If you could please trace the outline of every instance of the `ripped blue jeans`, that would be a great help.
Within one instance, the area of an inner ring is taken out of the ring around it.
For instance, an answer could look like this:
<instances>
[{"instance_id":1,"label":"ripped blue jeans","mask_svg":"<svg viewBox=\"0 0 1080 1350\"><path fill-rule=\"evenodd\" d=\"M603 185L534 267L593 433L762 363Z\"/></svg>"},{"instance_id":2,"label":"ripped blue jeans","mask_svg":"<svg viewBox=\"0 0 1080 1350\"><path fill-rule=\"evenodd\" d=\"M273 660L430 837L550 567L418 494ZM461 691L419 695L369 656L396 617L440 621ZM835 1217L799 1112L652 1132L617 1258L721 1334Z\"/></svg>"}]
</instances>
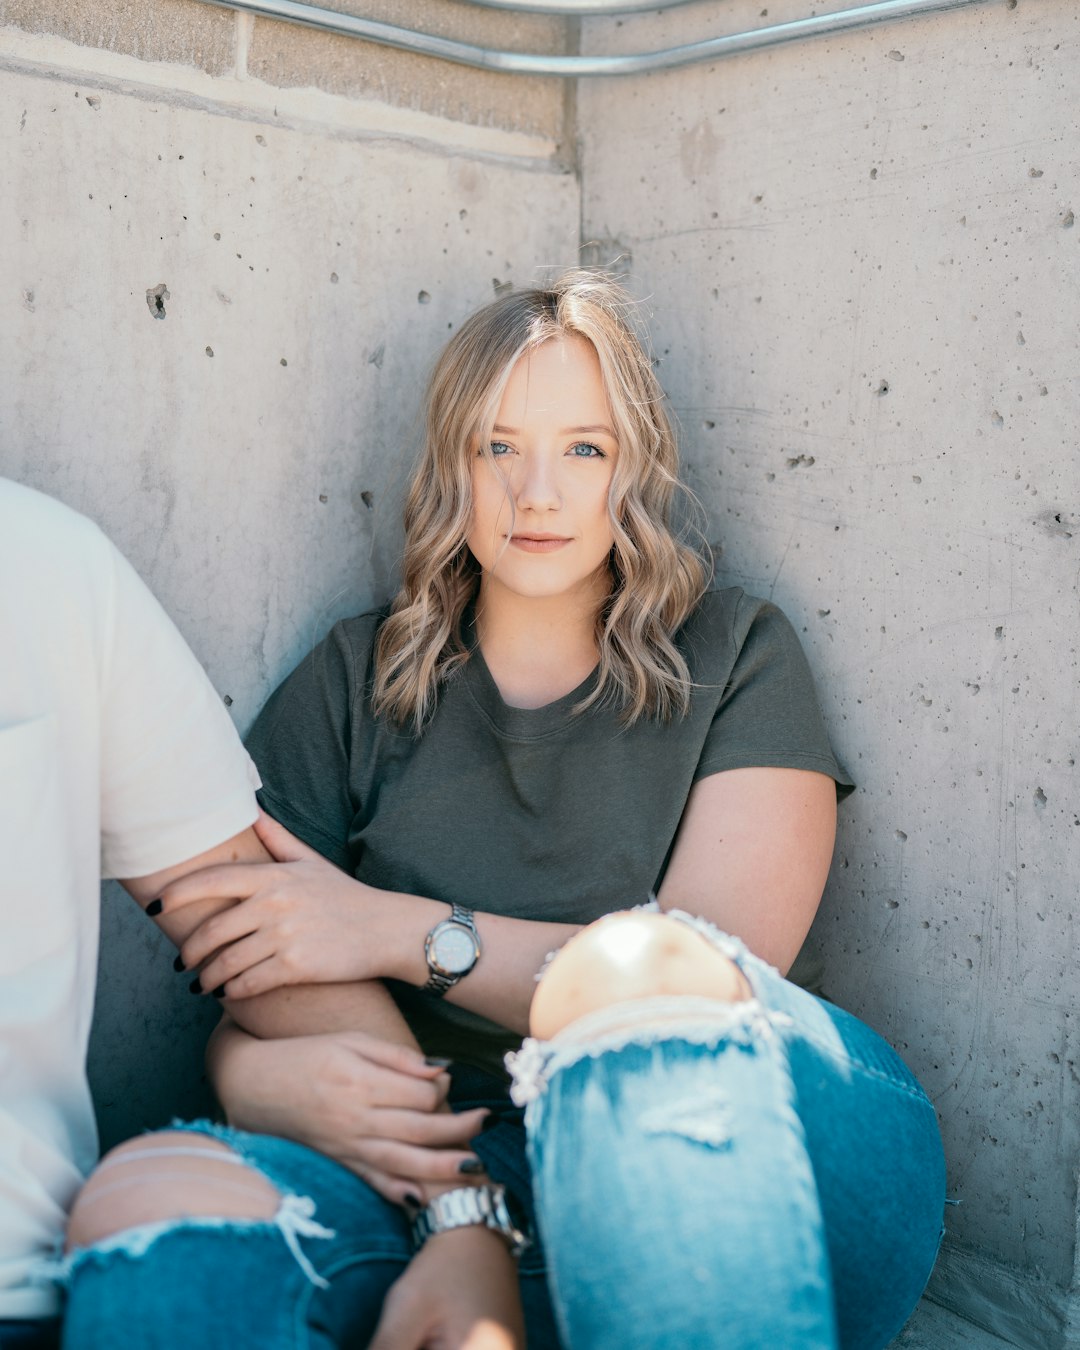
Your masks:
<instances>
[{"instance_id":1,"label":"ripped blue jeans","mask_svg":"<svg viewBox=\"0 0 1080 1350\"><path fill-rule=\"evenodd\" d=\"M687 918L737 962L751 984L753 999L737 1005L689 998L638 1001L573 1023L549 1043L527 1042L512 1061L514 1103L507 1103L496 1079L469 1069L454 1073L455 1107L483 1104L497 1108L500 1122L473 1141L491 1176L513 1190L532 1219L538 1241L521 1259L520 1280L530 1350L675 1350L721 1345L727 1350L880 1350L899 1332L930 1275L942 1232L944 1165L934 1111L905 1065L875 1033L850 1015L793 986L731 939ZM242 1161L262 1171L285 1197L274 1221L188 1219L125 1233L76 1255L71 1264L64 1344L67 1350L277 1350L367 1346L387 1290L408 1262L411 1251L405 1215L336 1163L291 1142L200 1123L188 1128L229 1141Z\"/></svg>"}]
</instances>

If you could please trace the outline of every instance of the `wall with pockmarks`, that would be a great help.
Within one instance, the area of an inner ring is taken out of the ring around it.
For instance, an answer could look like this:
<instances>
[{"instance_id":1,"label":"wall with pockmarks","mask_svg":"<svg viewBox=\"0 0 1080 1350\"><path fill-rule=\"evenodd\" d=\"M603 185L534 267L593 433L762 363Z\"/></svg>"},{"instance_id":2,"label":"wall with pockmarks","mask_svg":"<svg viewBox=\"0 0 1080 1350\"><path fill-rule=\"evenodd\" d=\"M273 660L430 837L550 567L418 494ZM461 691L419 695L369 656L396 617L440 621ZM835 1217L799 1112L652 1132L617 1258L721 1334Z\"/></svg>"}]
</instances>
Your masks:
<instances>
[{"instance_id":1,"label":"wall with pockmarks","mask_svg":"<svg viewBox=\"0 0 1080 1350\"><path fill-rule=\"evenodd\" d=\"M1073 1271L1080 1098L1080 979L1078 973L1080 842L1080 341L1080 10L1054 0L1011 0L627 82L585 81L579 95L585 234L599 257L619 259L651 313L659 370L679 418L690 481L709 511L722 579L781 603L801 633L815 668L835 745L860 787L842 813L835 872L815 931L832 994L896 1042L937 1103L949 1156L949 1236L933 1292L1026 1346L1063 1345ZM585 50L653 49L802 16L795 0L732 0L718 29L714 8L584 26Z\"/></svg>"},{"instance_id":2,"label":"wall with pockmarks","mask_svg":"<svg viewBox=\"0 0 1080 1350\"><path fill-rule=\"evenodd\" d=\"M443 66L318 37L197 3L32 5L0 3L0 289L0 473L52 493L97 520L133 561L192 645L243 730L271 688L337 618L387 598L398 561L401 488L418 437L417 399L432 358L456 324L504 285L534 280L539 265L566 266L576 258L580 193L565 161L564 91L557 85L492 77L471 83ZM106 1142L209 1105L200 1056L216 1010L172 970L172 951L115 885L105 891L103 955L91 1067ZM553 42L552 22L499 18L503 45ZM473 30L493 22L464 6L431 3L424 13Z\"/></svg>"}]
</instances>

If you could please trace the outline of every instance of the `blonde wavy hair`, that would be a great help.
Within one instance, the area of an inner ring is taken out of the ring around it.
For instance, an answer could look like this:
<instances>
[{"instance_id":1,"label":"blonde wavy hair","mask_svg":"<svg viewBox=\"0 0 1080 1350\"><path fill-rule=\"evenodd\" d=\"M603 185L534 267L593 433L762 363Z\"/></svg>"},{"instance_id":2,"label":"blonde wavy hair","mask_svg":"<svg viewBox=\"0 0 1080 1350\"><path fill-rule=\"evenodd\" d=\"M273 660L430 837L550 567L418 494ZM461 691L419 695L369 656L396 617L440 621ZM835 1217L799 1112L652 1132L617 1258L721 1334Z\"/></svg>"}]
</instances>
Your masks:
<instances>
[{"instance_id":1,"label":"blonde wavy hair","mask_svg":"<svg viewBox=\"0 0 1080 1350\"><path fill-rule=\"evenodd\" d=\"M597 354L620 448L607 502L614 542L610 558L612 588L596 615L596 638L600 656L596 686L574 711L602 702L619 708L626 725L644 716L665 721L688 710L692 683L689 670L673 639L705 591L710 575L702 556L682 539L671 518L677 496L694 501L677 477L677 443L648 354L635 329L633 302L610 276L596 271L576 270L563 275L549 287L507 293L473 315L447 344L436 364L427 389L424 444L406 496L403 584L377 639L373 704L375 711L420 732L435 708L440 687L470 657L463 633L463 613L479 589L480 569L466 543L472 516L472 466L478 449L488 454L493 424L512 368L524 354L553 339L572 335L589 341Z\"/></svg>"}]
</instances>

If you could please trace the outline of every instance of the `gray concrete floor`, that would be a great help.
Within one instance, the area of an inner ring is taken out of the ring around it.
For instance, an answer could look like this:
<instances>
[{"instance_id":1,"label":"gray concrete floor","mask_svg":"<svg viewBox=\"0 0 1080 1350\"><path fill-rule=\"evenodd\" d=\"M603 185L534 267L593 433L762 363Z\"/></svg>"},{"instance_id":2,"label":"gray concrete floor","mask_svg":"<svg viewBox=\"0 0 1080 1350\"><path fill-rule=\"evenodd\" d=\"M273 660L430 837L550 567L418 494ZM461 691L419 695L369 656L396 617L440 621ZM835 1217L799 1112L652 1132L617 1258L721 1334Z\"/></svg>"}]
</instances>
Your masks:
<instances>
[{"instance_id":1,"label":"gray concrete floor","mask_svg":"<svg viewBox=\"0 0 1080 1350\"><path fill-rule=\"evenodd\" d=\"M928 1300L923 1300L900 1334L890 1346L889 1350L976 1350L1012 1350L1013 1342L1004 1340L967 1322Z\"/></svg>"}]
</instances>

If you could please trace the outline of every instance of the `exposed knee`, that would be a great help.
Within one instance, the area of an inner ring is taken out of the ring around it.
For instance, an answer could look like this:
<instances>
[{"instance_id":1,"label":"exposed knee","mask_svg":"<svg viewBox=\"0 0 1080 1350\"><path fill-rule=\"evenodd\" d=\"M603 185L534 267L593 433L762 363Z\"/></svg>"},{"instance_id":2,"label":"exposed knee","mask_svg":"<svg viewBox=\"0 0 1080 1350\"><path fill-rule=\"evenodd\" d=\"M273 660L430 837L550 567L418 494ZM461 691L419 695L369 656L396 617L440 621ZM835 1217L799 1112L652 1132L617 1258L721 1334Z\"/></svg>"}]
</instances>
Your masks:
<instances>
[{"instance_id":1,"label":"exposed knee","mask_svg":"<svg viewBox=\"0 0 1080 1350\"><path fill-rule=\"evenodd\" d=\"M77 1197L68 1226L67 1249L93 1245L114 1234L142 1225L197 1216L257 1220L274 1218L282 1196L267 1178L243 1161L226 1144L198 1133L172 1131L130 1140L109 1152Z\"/></svg>"},{"instance_id":2,"label":"exposed knee","mask_svg":"<svg viewBox=\"0 0 1080 1350\"><path fill-rule=\"evenodd\" d=\"M751 997L749 985L733 961L687 924L660 913L626 912L605 917L576 934L554 958L537 987L530 1010L530 1034L546 1040L577 1019L600 1008L648 997L686 995L733 1002Z\"/></svg>"}]
</instances>

